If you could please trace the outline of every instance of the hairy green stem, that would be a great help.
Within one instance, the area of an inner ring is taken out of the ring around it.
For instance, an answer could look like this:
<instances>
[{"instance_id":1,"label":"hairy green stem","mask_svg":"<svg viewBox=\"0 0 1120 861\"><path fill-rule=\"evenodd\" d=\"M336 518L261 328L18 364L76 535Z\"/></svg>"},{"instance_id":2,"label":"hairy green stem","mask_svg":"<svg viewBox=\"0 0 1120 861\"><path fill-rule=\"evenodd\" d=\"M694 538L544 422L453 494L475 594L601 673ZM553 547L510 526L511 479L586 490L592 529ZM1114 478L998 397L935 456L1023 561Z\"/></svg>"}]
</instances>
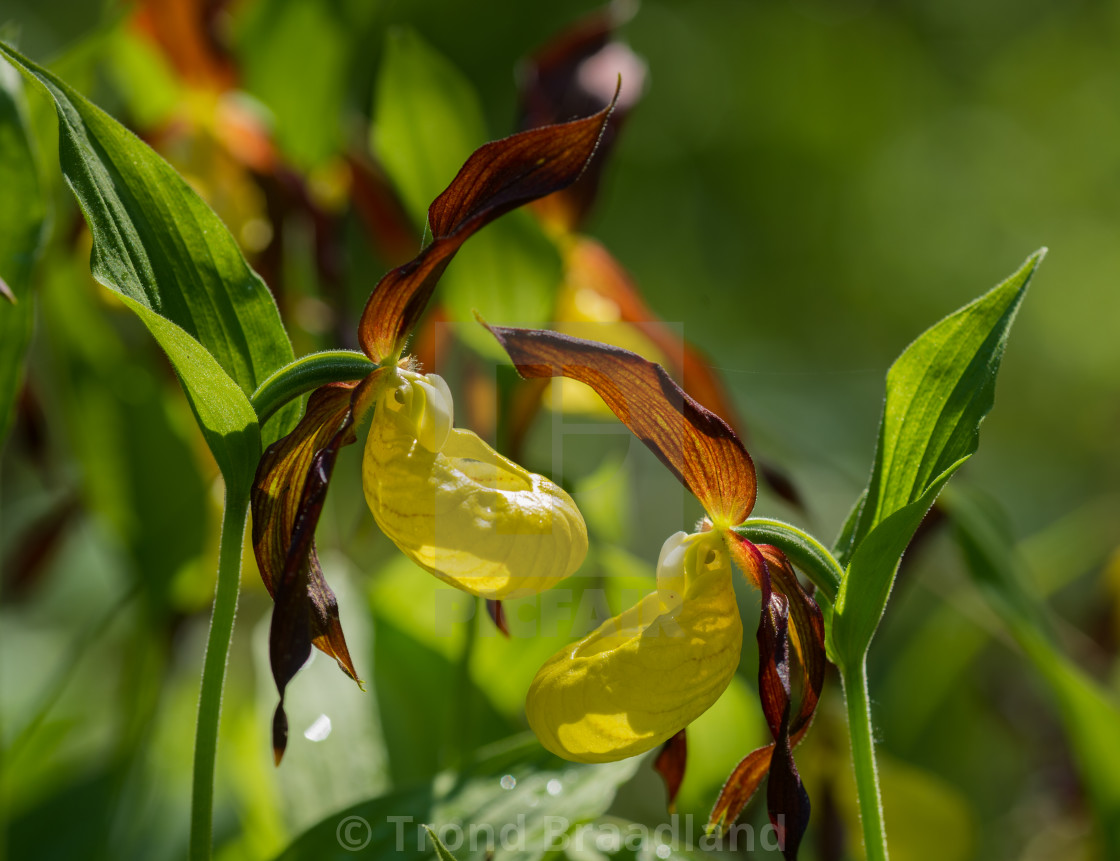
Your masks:
<instances>
[{"instance_id":1,"label":"hairy green stem","mask_svg":"<svg viewBox=\"0 0 1120 861\"><path fill-rule=\"evenodd\" d=\"M888 853L877 767L875 757L866 669L866 659L862 658L851 667L842 670L842 680L846 704L851 748L867 861L887 861Z\"/></svg>"},{"instance_id":2,"label":"hairy green stem","mask_svg":"<svg viewBox=\"0 0 1120 861\"><path fill-rule=\"evenodd\" d=\"M263 381L250 399L261 425L278 410L290 401L327 383L360 380L379 367L361 352L339 350L314 353L296 360L275 372Z\"/></svg>"},{"instance_id":3,"label":"hairy green stem","mask_svg":"<svg viewBox=\"0 0 1120 861\"><path fill-rule=\"evenodd\" d=\"M243 538L247 519L248 493L242 489L234 491L228 488L221 534L216 592L208 638L201 684L195 745L189 855L190 861L209 861L212 853L212 831L214 780L222 694L239 592Z\"/></svg>"},{"instance_id":4,"label":"hairy green stem","mask_svg":"<svg viewBox=\"0 0 1120 861\"><path fill-rule=\"evenodd\" d=\"M791 524L773 519L751 518L732 530L755 543L771 544L780 550L809 577L831 604L835 602L844 574L843 569L832 554L818 541L807 533Z\"/></svg>"}]
</instances>

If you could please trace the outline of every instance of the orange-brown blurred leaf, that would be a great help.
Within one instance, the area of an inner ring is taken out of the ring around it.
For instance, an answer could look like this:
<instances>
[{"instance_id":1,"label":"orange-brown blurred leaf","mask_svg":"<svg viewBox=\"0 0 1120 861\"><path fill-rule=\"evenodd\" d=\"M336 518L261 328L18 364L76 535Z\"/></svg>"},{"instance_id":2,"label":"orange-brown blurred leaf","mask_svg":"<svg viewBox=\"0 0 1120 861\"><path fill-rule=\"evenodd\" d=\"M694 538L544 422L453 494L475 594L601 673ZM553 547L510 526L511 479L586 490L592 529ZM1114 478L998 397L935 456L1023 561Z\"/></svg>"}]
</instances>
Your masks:
<instances>
[{"instance_id":1,"label":"orange-brown blurred leaf","mask_svg":"<svg viewBox=\"0 0 1120 861\"><path fill-rule=\"evenodd\" d=\"M683 391L661 367L623 349L547 331L490 327L491 331L509 355L522 376L530 379L562 376L588 384L627 427L697 496L716 525L730 526L744 521L754 505L756 487L753 463L733 430L718 416L706 409Z\"/></svg>"},{"instance_id":2,"label":"orange-brown blurred leaf","mask_svg":"<svg viewBox=\"0 0 1120 861\"><path fill-rule=\"evenodd\" d=\"M313 392L304 416L292 432L269 447L260 462L252 491L253 545L261 575L275 603L270 632L270 662L280 698L273 720L273 751L278 764L287 742L287 721L283 706L286 686L310 656L312 645L336 659L341 669L360 684L342 632L336 598L326 582L314 548L314 534L339 448L354 441L353 424L363 410L378 376L376 372L360 383L332 383Z\"/></svg>"},{"instance_id":3,"label":"orange-brown blurred leaf","mask_svg":"<svg viewBox=\"0 0 1120 861\"><path fill-rule=\"evenodd\" d=\"M413 260L387 273L374 289L362 315L358 336L363 349L376 362L398 356L410 331L416 325L443 271L466 239L489 222L527 202L565 187L578 178L596 148L610 113L610 106L585 119L524 132L481 146L469 158L447 189L432 203L427 215L433 239Z\"/></svg>"},{"instance_id":4,"label":"orange-brown blurred leaf","mask_svg":"<svg viewBox=\"0 0 1120 861\"><path fill-rule=\"evenodd\" d=\"M747 440L744 425L719 377L715 374L707 356L664 322L646 303L632 277L603 245L591 238L580 236L575 238L565 251L565 282L569 289L589 290L612 303L618 312L618 319L632 325L648 339L665 360L674 377L680 380L682 388L700 404L723 418L743 440ZM797 489L781 468L759 460L757 467L766 484L780 497L798 508L804 506Z\"/></svg>"},{"instance_id":5,"label":"orange-brown blurred leaf","mask_svg":"<svg viewBox=\"0 0 1120 861\"><path fill-rule=\"evenodd\" d=\"M170 61L181 78L190 84L220 91L230 88L235 84L236 76L228 57L216 37L215 20L224 4L199 0L143 0L137 7L133 20L137 29L151 37Z\"/></svg>"},{"instance_id":6,"label":"orange-brown blurred leaf","mask_svg":"<svg viewBox=\"0 0 1120 861\"><path fill-rule=\"evenodd\" d=\"M411 222L391 184L381 168L364 155L351 155L348 160L353 178L352 197L355 209L365 225L369 240L375 245L380 256L391 265L398 265L408 260L415 254L418 242Z\"/></svg>"}]
</instances>

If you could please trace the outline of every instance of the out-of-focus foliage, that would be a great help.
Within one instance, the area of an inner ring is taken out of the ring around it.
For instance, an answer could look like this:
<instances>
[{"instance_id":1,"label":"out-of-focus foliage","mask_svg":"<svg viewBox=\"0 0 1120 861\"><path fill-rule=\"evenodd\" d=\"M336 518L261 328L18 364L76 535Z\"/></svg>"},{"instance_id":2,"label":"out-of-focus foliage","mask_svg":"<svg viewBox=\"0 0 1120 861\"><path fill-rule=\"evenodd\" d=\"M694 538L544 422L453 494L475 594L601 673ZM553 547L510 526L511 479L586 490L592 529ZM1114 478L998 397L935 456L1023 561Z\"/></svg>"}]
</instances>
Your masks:
<instances>
[{"instance_id":1,"label":"out-of-focus foliage","mask_svg":"<svg viewBox=\"0 0 1120 861\"><path fill-rule=\"evenodd\" d=\"M1044 243L1051 252L1019 316L981 448L964 470L1006 512L1022 594L970 569L935 523L906 557L869 659L888 829L897 859L1103 858L1096 822L1114 815L1118 780L1092 733L1106 734L1120 689L1120 451L1119 158L1120 12L1110 3L739 2L646 0L619 33L649 66L649 82L606 166L598 203L585 226L632 274L648 304L712 357L750 431L750 451L789 470L808 506L800 515L762 486L756 513L799 519L819 537L835 534L871 467L884 370L915 336ZM0 274L20 301L0 300L0 428L12 420L0 463L0 802L9 858L179 859L185 852L193 727L216 548L218 473L167 361L139 322L89 276L90 237L55 165L54 105L5 67L0 70L0 178L0 209ZM274 295L297 352L352 345L358 315L376 279L421 247L424 208L473 146L515 130L516 64L593 4L245 0L232 4L177 1L119 8L73 0L7 0L0 12L4 37L154 145L218 212ZM392 837L391 816L453 820L498 808L532 789L542 815L568 816L570 828L666 821L661 787L645 762L593 777L537 755L476 761L476 751L522 732L524 690L545 658L647 592L660 539L701 513L651 455L609 424L543 411L524 442L525 465L560 478L587 516L593 550L582 571L555 591L505 605L513 640L498 637L480 605L423 576L377 535L362 502L359 451L342 452L318 534L323 563L344 601L343 622L371 692L351 690L329 660L318 661L292 683L292 738L283 768L273 769L266 728L274 702L267 653L269 599L248 560L224 704L214 829L219 859L298 857L354 857L335 838L342 811L356 811ZM476 306L493 324L544 324L552 313L562 257L533 218L523 213L485 229L447 271L441 332L464 336L430 351L476 428L506 433L512 376L469 348L490 343L468 314ZM815 724L796 756L815 806L802 858L861 857L842 708L831 676ZM740 753L765 741L749 642L731 689L690 731L690 759L677 810L699 825ZM5 394L19 340L7 332L15 308L22 328L36 306L24 388ZM44 164L39 184L21 139L11 117L22 116ZM34 271L26 256L48 208L52 227ZM603 845L566 858L636 857ZM740 608L752 626L758 599L743 589Z\"/></svg>"},{"instance_id":2,"label":"out-of-focus foliage","mask_svg":"<svg viewBox=\"0 0 1120 861\"><path fill-rule=\"evenodd\" d=\"M3 65L0 69L0 186L6 190L0 209L0 357L0 440L6 436L12 418L14 403L22 383L24 357L32 332L34 304L30 288L31 274L38 255L45 214L36 145L30 128L22 82L14 69Z\"/></svg>"}]
</instances>

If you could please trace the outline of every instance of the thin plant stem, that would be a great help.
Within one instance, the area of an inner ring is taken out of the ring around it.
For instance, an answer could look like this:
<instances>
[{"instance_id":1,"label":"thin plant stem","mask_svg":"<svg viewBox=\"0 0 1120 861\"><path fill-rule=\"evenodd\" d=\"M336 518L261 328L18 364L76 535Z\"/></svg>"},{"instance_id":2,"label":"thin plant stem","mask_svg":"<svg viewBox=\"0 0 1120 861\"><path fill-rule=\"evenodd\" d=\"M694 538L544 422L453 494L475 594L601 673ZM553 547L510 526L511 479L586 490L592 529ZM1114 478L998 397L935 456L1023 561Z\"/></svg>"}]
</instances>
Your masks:
<instances>
[{"instance_id":1,"label":"thin plant stem","mask_svg":"<svg viewBox=\"0 0 1120 861\"><path fill-rule=\"evenodd\" d=\"M222 696L228 656L239 594L242 548L248 508L248 494L243 490L232 492L227 488L226 505L222 523L216 593L207 644L201 684L195 745L189 854L190 861L209 861L212 854L212 832L214 780Z\"/></svg>"},{"instance_id":2,"label":"thin plant stem","mask_svg":"<svg viewBox=\"0 0 1120 861\"><path fill-rule=\"evenodd\" d=\"M872 730L865 657L841 673L845 697L851 748L867 861L888 861L888 851Z\"/></svg>"}]
</instances>

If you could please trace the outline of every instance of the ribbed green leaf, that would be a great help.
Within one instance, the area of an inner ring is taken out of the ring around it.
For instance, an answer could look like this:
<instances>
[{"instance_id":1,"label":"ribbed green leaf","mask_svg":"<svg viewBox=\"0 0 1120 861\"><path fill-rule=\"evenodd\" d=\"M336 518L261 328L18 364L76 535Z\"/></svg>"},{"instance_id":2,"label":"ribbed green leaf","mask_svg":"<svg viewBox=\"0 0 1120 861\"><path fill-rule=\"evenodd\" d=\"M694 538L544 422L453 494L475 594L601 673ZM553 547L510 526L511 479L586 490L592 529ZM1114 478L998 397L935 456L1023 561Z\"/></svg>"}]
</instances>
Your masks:
<instances>
[{"instance_id":1,"label":"ribbed green leaf","mask_svg":"<svg viewBox=\"0 0 1120 861\"><path fill-rule=\"evenodd\" d=\"M247 398L270 373L294 358L274 301L260 277L248 266L235 241L217 216L170 166L125 128L50 73L0 43L0 51L45 87L55 104L59 121L59 159L63 174L75 194L93 234L91 270L96 279L122 295L169 353L227 482L250 480L259 451L259 432ZM273 437L288 427L296 416L292 405L271 426Z\"/></svg>"},{"instance_id":2,"label":"ribbed green leaf","mask_svg":"<svg viewBox=\"0 0 1120 861\"><path fill-rule=\"evenodd\" d=\"M432 843L438 858L442 861L456 861L455 857L446 847L432 828L426 825L424 827L429 839Z\"/></svg>"},{"instance_id":3,"label":"ribbed green leaf","mask_svg":"<svg viewBox=\"0 0 1120 861\"><path fill-rule=\"evenodd\" d=\"M246 491L251 485L261 450L261 438L256 416L246 395L223 370L212 355L180 327L129 296L123 296L123 301L138 315L167 354L178 376L209 447L228 486Z\"/></svg>"},{"instance_id":4,"label":"ribbed green leaf","mask_svg":"<svg viewBox=\"0 0 1120 861\"><path fill-rule=\"evenodd\" d=\"M32 270L41 248L46 206L40 182L38 161L26 111L22 79L8 63L0 60L0 205L0 278L10 291L10 295L0 295L0 446L11 424L15 399L23 377L24 358L32 330L34 303L30 288Z\"/></svg>"},{"instance_id":5,"label":"ribbed green leaf","mask_svg":"<svg viewBox=\"0 0 1120 861\"><path fill-rule=\"evenodd\" d=\"M1009 331L1032 275L1046 250L1039 250L1013 276L983 296L933 326L911 344L889 370L875 462L866 495L850 533L851 556L835 607L832 643L845 665L862 659L882 617L900 558L924 515L954 471L977 449L980 423L993 404L996 378Z\"/></svg>"}]
</instances>

